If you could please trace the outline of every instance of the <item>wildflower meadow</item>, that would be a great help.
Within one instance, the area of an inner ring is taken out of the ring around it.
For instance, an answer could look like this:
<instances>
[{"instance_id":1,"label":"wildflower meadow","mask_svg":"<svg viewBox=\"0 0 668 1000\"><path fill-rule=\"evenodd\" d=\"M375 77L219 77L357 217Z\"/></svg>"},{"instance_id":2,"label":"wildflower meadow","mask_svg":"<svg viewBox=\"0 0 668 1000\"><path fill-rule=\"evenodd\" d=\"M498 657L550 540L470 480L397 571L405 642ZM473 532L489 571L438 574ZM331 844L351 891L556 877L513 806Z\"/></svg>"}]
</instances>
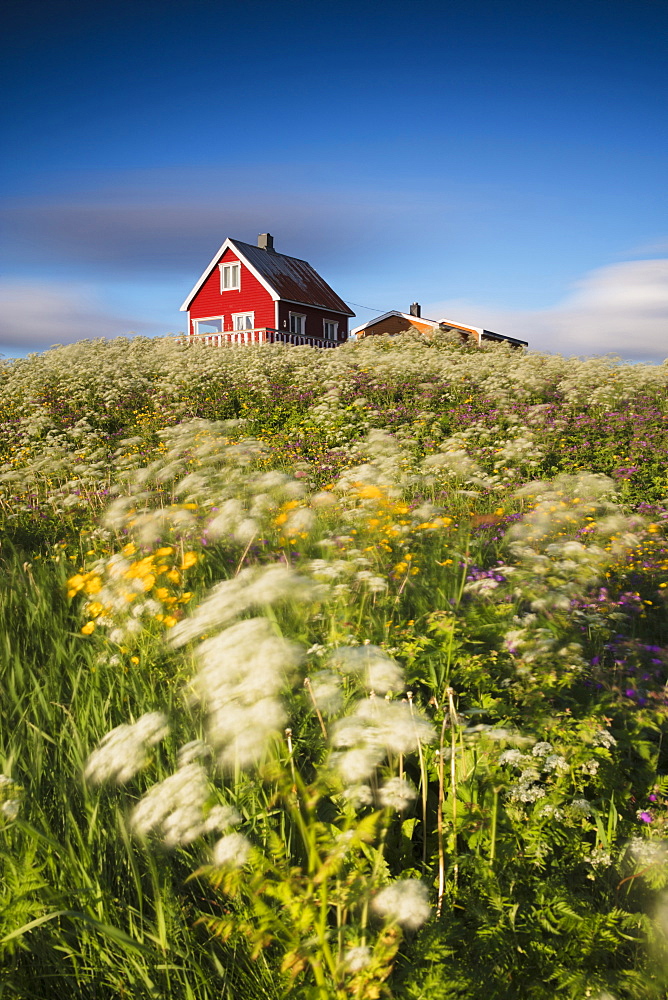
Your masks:
<instances>
[{"instance_id":1,"label":"wildflower meadow","mask_svg":"<svg viewBox=\"0 0 668 1000\"><path fill-rule=\"evenodd\" d=\"M612 358L572 359L408 334L319 351L280 345L213 348L172 338L82 342L0 365L0 962L0 999L175 1000L378 1000L648 1000L668 995L668 365L629 365Z\"/></svg>"}]
</instances>

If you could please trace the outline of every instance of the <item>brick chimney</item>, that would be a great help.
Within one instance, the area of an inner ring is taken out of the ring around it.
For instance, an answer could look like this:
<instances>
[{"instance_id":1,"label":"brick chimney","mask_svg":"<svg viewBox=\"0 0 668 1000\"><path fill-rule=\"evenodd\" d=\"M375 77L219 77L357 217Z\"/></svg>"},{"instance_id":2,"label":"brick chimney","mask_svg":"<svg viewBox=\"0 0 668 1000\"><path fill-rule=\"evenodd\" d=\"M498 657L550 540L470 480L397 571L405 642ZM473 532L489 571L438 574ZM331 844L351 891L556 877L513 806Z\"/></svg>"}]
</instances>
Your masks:
<instances>
[{"instance_id":1,"label":"brick chimney","mask_svg":"<svg viewBox=\"0 0 668 1000\"><path fill-rule=\"evenodd\" d=\"M258 236L258 247L264 249L268 251L274 251L274 245L273 236L268 233L263 233Z\"/></svg>"},{"instance_id":2,"label":"brick chimney","mask_svg":"<svg viewBox=\"0 0 668 1000\"><path fill-rule=\"evenodd\" d=\"M415 302L410 305L410 315L417 318L421 318L421 307L419 303Z\"/></svg>"}]
</instances>

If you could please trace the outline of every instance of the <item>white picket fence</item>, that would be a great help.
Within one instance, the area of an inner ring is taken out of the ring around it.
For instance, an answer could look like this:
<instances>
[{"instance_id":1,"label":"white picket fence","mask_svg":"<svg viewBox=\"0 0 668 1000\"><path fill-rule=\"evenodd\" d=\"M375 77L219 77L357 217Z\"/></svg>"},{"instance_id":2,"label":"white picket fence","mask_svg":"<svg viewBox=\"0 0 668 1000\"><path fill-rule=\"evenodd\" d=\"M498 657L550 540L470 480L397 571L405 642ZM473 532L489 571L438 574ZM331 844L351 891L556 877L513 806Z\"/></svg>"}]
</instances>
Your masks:
<instances>
[{"instance_id":1,"label":"white picket fence","mask_svg":"<svg viewBox=\"0 0 668 1000\"><path fill-rule=\"evenodd\" d=\"M237 331L214 332L206 334L185 335L180 339L186 343L200 343L212 346L261 344L281 343L294 346L308 346L318 348L337 348L339 342L297 335L269 328L254 328Z\"/></svg>"}]
</instances>

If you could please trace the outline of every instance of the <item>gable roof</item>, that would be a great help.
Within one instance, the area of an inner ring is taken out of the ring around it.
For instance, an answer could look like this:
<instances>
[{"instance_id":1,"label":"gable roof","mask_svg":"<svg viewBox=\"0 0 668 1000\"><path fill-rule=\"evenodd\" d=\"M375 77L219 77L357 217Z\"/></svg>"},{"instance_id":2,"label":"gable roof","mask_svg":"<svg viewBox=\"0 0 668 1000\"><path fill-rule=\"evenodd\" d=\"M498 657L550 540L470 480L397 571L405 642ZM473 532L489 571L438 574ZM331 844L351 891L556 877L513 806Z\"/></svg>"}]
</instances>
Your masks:
<instances>
[{"instance_id":1,"label":"gable roof","mask_svg":"<svg viewBox=\"0 0 668 1000\"><path fill-rule=\"evenodd\" d=\"M414 324L418 324L435 328L439 328L439 322L422 317L418 317L395 310L391 310L370 320L351 331L351 334L361 332L368 328L386 320L394 316L405 319Z\"/></svg>"},{"instance_id":2,"label":"gable roof","mask_svg":"<svg viewBox=\"0 0 668 1000\"><path fill-rule=\"evenodd\" d=\"M272 296L274 300L283 300L300 305L313 306L348 316L355 316L346 304L306 261L240 241L227 238L180 308L187 312L195 296L216 266L227 249L232 249Z\"/></svg>"},{"instance_id":3,"label":"gable roof","mask_svg":"<svg viewBox=\"0 0 668 1000\"><path fill-rule=\"evenodd\" d=\"M428 319L424 317L407 314L396 310L392 310L370 320L351 331L351 334L357 334L394 316L404 319L417 328L421 326L428 327L435 329L446 328L452 330L459 330L476 335L479 339L483 332L482 329L469 326L454 322L447 319L443 319L439 321Z\"/></svg>"}]
</instances>

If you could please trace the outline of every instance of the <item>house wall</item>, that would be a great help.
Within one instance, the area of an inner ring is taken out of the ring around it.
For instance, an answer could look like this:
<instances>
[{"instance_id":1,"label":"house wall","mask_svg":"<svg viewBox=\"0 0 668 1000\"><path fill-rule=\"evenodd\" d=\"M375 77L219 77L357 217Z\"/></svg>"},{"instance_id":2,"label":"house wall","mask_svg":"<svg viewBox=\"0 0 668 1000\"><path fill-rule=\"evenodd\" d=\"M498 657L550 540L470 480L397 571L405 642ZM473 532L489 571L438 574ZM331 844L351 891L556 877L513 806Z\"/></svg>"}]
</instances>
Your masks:
<instances>
[{"instance_id":1,"label":"house wall","mask_svg":"<svg viewBox=\"0 0 668 1000\"><path fill-rule=\"evenodd\" d=\"M189 313L190 334L194 332L193 319L224 316L224 331L233 330L232 313L255 312L255 328L275 328L275 304L270 294L241 261L241 271L240 290L228 290L221 292L219 266L215 267L191 303ZM239 258L229 247L217 262L235 262Z\"/></svg>"},{"instance_id":2,"label":"house wall","mask_svg":"<svg viewBox=\"0 0 668 1000\"><path fill-rule=\"evenodd\" d=\"M338 343L347 339L348 331L348 317L341 314L304 305L304 306L283 301L279 301L279 316L278 327L281 332L290 332L289 314L293 312L302 314L306 316L305 331L305 336L320 339L324 337L323 324L325 319L338 323Z\"/></svg>"},{"instance_id":3,"label":"house wall","mask_svg":"<svg viewBox=\"0 0 668 1000\"><path fill-rule=\"evenodd\" d=\"M433 325L421 323L417 317L410 321L400 316L390 316L384 320L366 328L358 334L359 338L375 335L393 335L408 331L409 329L414 328L424 333L428 333L433 331Z\"/></svg>"}]
</instances>

